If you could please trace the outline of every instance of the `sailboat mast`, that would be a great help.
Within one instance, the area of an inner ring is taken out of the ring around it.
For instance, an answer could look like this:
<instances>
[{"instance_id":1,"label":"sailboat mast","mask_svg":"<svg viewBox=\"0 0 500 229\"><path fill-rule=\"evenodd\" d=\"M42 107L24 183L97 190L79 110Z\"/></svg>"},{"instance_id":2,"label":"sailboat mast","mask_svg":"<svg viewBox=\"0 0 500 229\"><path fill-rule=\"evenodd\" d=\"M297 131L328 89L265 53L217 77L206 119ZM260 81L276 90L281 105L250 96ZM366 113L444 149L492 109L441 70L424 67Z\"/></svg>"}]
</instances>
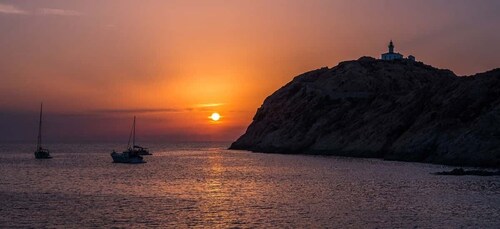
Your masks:
<instances>
[{"instance_id":1,"label":"sailboat mast","mask_svg":"<svg viewBox=\"0 0 500 229\"><path fill-rule=\"evenodd\" d=\"M133 133L133 126L132 126L129 136L128 143L127 144L127 148L131 149L132 148L131 145L130 145Z\"/></svg>"},{"instance_id":2,"label":"sailboat mast","mask_svg":"<svg viewBox=\"0 0 500 229\"><path fill-rule=\"evenodd\" d=\"M42 102L40 107L39 124L39 128L38 137L37 146L37 150L40 149L41 149L42 139L41 133L42 125L42 116L43 104Z\"/></svg>"},{"instance_id":3,"label":"sailboat mast","mask_svg":"<svg viewBox=\"0 0 500 229\"><path fill-rule=\"evenodd\" d=\"M136 146L135 145L135 135L136 121L136 116L134 116L133 129L133 146L132 147Z\"/></svg>"}]
</instances>

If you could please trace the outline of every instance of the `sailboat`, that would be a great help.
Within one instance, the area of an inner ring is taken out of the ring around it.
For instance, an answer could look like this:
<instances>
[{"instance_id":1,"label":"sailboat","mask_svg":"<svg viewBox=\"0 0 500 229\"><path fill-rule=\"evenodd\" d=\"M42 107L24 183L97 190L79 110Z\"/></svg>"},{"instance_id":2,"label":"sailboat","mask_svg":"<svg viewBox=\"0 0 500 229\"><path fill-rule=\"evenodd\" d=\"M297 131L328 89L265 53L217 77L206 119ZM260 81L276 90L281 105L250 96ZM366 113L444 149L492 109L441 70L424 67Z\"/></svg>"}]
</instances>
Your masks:
<instances>
[{"instance_id":1,"label":"sailboat","mask_svg":"<svg viewBox=\"0 0 500 229\"><path fill-rule=\"evenodd\" d=\"M42 146L42 134L41 136L42 130L42 117L43 103L41 103L40 109L39 124L39 128L37 144L37 148L35 152L34 152L36 160L37 159L51 159L50 153L48 149L44 149Z\"/></svg>"},{"instance_id":2,"label":"sailboat","mask_svg":"<svg viewBox=\"0 0 500 229\"><path fill-rule=\"evenodd\" d=\"M112 158L114 163L129 163L134 164L141 163L145 163L142 156L141 157L138 151L134 149L135 137L135 115L133 125L130 136L129 135L128 149L120 153L114 151L110 154ZM134 138L134 142L131 146L130 144L130 140L133 134Z\"/></svg>"}]
</instances>

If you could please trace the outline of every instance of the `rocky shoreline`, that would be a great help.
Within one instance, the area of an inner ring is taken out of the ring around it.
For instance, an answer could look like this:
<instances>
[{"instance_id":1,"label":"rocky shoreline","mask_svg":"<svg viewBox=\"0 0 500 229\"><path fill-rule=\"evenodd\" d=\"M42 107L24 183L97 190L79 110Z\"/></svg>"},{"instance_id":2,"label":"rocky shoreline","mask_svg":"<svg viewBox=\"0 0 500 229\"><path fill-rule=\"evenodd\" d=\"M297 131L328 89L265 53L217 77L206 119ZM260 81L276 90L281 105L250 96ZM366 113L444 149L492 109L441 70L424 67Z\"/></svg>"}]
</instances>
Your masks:
<instances>
[{"instance_id":1,"label":"rocky shoreline","mask_svg":"<svg viewBox=\"0 0 500 229\"><path fill-rule=\"evenodd\" d=\"M323 68L305 73L298 76L267 98L258 110L246 132L229 149L246 150L269 153L312 154L381 158L391 160L421 162L463 166L500 167L500 69L469 76L456 76L452 71L440 69L418 62L407 60L384 61L368 57L363 57L357 60L343 62L332 68Z\"/></svg>"},{"instance_id":2,"label":"rocky shoreline","mask_svg":"<svg viewBox=\"0 0 500 229\"><path fill-rule=\"evenodd\" d=\"M446 171L434 173L436 175L443 175L462 176L466 175L483 176L500 176L500 170L496 171L478 170L465 170L462 168L458 168L450 171Z\"/></svg>"}]
</instances>

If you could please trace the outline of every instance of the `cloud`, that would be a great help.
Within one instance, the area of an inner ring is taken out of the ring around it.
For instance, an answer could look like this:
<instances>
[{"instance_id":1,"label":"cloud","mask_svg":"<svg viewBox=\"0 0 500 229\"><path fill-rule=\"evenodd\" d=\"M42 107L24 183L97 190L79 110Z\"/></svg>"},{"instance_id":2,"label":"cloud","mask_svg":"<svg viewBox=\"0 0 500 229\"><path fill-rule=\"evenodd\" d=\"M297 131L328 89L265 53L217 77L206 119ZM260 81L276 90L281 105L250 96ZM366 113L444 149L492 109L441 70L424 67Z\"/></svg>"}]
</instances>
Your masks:
<instances>
[{"instance_id":1,"label":"cloud","mask_svg":"<svg viewBox=\"0 0 500 229\"><path fill-rule=\"evenodd\" d=\"M184 109L169 108L151 109L145 108L141 108L139 109L108 109L96 110L93 112L102 113L114 114L137 113L151 113L170 112L181 112L186 110Z\"/></svg>"},{"instance_id":2,"label":"cloud","mask_svg":"<svg viewBox=\"0 0 500 229\"><path fill-rule=\"evenodd\" d=\"M28 12L20 9L12 5L2 4L0 2L0 13L5 14L28 14Z\"/></svg>"},{"instance_id":3,"label":"cloud","mask_svg":"<svg viewBox=\"0 0 500 229\"><path fill-rule=\"evenodd\" d=\"M83 15L82 13L77 11L71 10L62 9L50 8L41 8L37 10L37 14L42 15L46 15L65 16L79 16Z\"/></svg>"},{"instance_id":4,"label":"cloud","mask_svg":"<svg viewBox=\"0 0 500 229\"><path fill-rule=\"evenodd\" d=\"M185 110L192 111L204 111L213 110L213 108L223 106L226 104L224 103L207 103L205 104L196 104L192 107L185 108L187 109Z\"/></svg>"},{"instance_id":5,"label":"cloud","mask_svg":"<svg viewBox=\"0 0 500 229\"><path fill-rule=\"evenodd\" d=\"M79 16L83 15L82 13L74 10L70 10L53 8L40 8L36 10L36 14L46 16L50 15L61 16ZM33 14L33 12L26 11L19 8L13 5L4 4L0 3L0 14L13 14L24 15Z\"/></svg>"},{"instance_id":6,"label":"cloud","mask_svg":"<svg viewBox=\"0 0 500 229\"><path fill-rule=\"evenodd\" d=\"M225 105L225 103L209 103L207 104L198 104L194 106L196 107L217 107Z\"/></svg>"},{"instance_id":7,"label":"cloud","mask_svg":"<svg viewBox=\"0 0 500 229\"><path fill-rule=\"evenodd\" d=\"M126 109L105 109L93 110L92 112L103 114L129 114L134 113L138 114L143 113L171 113L184 112L201 111L205 111L213 109L211 108L222 106L226 104L222 103L213 103L211 104L197 104L192 107L180 108L148 108Z\"/></svg>"}]
</instances>

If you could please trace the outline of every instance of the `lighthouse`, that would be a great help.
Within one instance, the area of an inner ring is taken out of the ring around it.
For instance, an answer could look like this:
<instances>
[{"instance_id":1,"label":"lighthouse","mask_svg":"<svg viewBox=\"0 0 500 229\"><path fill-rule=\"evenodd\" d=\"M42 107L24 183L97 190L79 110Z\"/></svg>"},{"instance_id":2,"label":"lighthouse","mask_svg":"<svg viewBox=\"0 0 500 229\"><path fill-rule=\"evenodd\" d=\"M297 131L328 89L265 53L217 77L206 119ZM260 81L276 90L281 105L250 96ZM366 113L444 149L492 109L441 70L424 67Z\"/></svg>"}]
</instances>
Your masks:
<instances>
[{"instance_id":1,"label":"lighthouse","mask_svg":"<svg viewBox=\"0 0 500 229\"><path fill-rule=\"evenodd\" d=\"M399 53L395 53L394 50L394 44L392 40L391 40L388 46L388 53L385 53L381 55L381 59L384 60L394 60L403 59L403 55Z\"/></svg>"}]
</instances>

